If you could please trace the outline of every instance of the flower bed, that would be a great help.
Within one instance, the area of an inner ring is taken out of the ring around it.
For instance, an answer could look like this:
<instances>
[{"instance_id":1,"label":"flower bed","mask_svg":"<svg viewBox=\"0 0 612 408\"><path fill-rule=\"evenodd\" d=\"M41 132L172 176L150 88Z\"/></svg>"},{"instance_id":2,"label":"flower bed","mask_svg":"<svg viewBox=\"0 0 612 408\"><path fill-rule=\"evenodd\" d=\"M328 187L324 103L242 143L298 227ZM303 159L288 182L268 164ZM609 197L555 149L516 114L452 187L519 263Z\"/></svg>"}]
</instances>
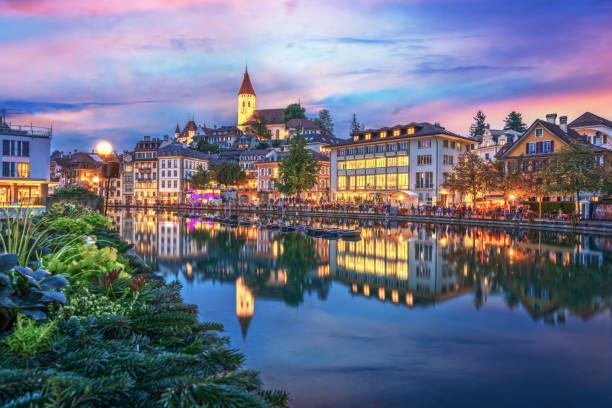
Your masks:
<instances>
[{"instance_id":1,"label":"flower bed","mask_svg":"<svg viewBox=\"0 0 612 408\"><path fill-rule=\"evenodd\" d=\"M264 391L257 372L243 369L244 355L229 346L229 340L220 334L223 325L215 323L200 323L197 319L197 307L183 303L179 283L168 284L151 272L120 238L109 221L90 210L73 206L56 204L46 213L38 217L22 214L19 222L5 223L2 228L0 246L5 253L0 258L0 406L114 407L186 407L190 406L249 407L287 406L288 398L284 391Z\"/></svg>"}]
</instances>

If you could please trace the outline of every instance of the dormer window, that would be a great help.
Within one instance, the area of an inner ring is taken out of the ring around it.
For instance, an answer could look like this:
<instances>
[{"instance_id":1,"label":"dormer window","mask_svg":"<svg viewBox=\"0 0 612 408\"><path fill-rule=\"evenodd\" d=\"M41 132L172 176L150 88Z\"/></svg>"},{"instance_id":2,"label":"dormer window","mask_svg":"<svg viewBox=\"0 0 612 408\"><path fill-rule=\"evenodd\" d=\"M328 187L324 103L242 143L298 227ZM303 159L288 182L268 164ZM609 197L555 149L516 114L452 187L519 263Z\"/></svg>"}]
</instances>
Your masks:
<instances>
[{"instance_id":1,"label":"dormer window","mask_svg":"<svg viewBox=\"0 0 612 408\"><path fill-rule=\"evenodd\" d=\"M401 131L400 129L394 129L393 132L393 136L399 136Z\"/></svg>"},{"instance_id":2,"label":"dormer window","mask_svg":"<svg viewBox=\"0 0 612 408\"><path fill-rule=\"evenodd\" d=\"M536 128L535 131L535 137L538 138L542 137L543 135L543 129L541 128Z\"/></svg>"},{"instance_id":3,"label":"dormer window","mask_svg":"<svg viewBox=\"0 0 612 408\"><path fill-rule=\"evenodd\" d=\"M385 138L387 136L387 132L386 131L382 131L379 133L379 137L381 138Z\"/></svg>"},{"instance_id":4,"label":"dormer window","mask_svg":"<svg viewBox=\"0 0 612 408\"><path fill-rule=\"evenodd\" d=\"M370 140L371 138L371 133L366 133L365 136L365 140Z\"/></svg>"},{"instance_id":5,"label":"dormer window","mask_svg":"<svg viewBox=\"0 0 612 408\"><path fill-rule=\"evenodd\" d=\"M353 136L353 140L356 141L360 140L359 139L359 137L360 136L357 135Z\"/></svg>"},{"instance_id":6,"label":"dormer window","mask_svg":"<svg viewBox=\"0 0 612 408\"><path fill-rule=\"evenodd\" d=\"M413 135L415 133L415 129L412 127L408 128L407 129L407 134L409 135Z\"/></svg>"}]
</instances>

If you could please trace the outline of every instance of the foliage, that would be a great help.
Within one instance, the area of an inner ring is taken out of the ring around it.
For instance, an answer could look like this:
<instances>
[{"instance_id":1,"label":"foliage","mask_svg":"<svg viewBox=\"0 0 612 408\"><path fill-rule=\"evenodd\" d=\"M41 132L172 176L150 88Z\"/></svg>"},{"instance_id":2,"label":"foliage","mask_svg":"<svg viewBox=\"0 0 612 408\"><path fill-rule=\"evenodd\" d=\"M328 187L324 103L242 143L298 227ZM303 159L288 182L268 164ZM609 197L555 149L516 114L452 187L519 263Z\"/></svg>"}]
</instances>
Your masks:
<instances>
[{"instance_id":1,"label":"foliage","mask_svg":"<svg viewBox=\"0 0 612 408\"><path fill-rule=\"evenodd\" d=\"M204 189L210 184L211 180L211 176L210 172L199 166L196 172L193 173L190 178L191 187L197 190L200 189Z\"/></svg>"},{"instance_id":2,"label":"foliage","mask_svg":"<svg viewBox=\"0 0 612 408\"><path fill-rule=\"evenodd\" d=\"M469 151L464 154L453 166L448 178L443 184L443 187L447 188L452 191L471 196L474 203L475 203L486 194L491 184L489 169L489 165L482 160L476 153Z\"/></svg>"},{"instance_id":3,"label":"foliage","mask_svg":"<svg viewBox=\"0 0 612 408\"><path fill-rule=\"evenodd\" d=\"M213 170L215 174L216 180L218 183L226 186L237 185L243 183L246 179L246 173L242 169L238 163L223 162L221 164L214 166Z\"/></svg>"},{"instance_id":4,"label":"foliage","mask_svg":"<svg viewBox=\"0 0 612 408\"><path fill-rule=\"evenodd\" d=\"M267 128L267 121L264 115L255 115L253 119L247 128L245 133L256 135L259 141L266 140L270 140L272 136L271 130Z\"/></svg>"},{"instance_id":5,"label":"foliage","mask_svg":"<svg viewBox=\"0 0 612 408\"><path fill-rule=\"evenodd\" d=\"M69 282L61 275L53 276L48 272L41 269L35 270L17 265L18 257L13 254L0 255L0 333L11 323L17 314L21 313L36 319L45 319L49 306L55 302L65 303L65 296L60 292Z\"/></svg>"},{"instance_id":6,"label":"foliage","mask_svg":"<svg viewBox=\"0 0 612 408\"><path fill-rule=\"evenodd\" d=\"M306 148L307 140L301 135L301 129L297 128L296 134L291 140L289 146L289 155L282 160L279 166L279 180L275 183L278 191L284 195L291 196L313 188L317 184L318 178L318 174L321 165L311 154Z\"/></svg>"},{"instance_id":7,"label":"foliage","mask_svg":"<svg viewBox=\"0 0 612 408\"><path fill-rule=\"evenodd\" d=\"M47 236L47 231L42 228L40 224L34 223L31 209L21 210L16 211L14 218L5 210L4 216L6 221L1 223L0 238L0 249L4 252L18 255L19 265L25 266L29 266L31 261L37 256L45 252L45 249L38 244Z\"/></svg>"},{"instance_id":8,"label":"foliage","mask_svg":"<svg viewBox=\"0 0 612 408\"><path fill-rule=\"evenodd\" d=\"M57 340L56 329L57 322L53 321L45 323L40 323L23 315L18 315L16 324L12 333L1 342L5 344L9 351L23 357L30 357L41 352L48 350L53 342Z\"/></svg>"},{"instance_id":9,"label":"foliage","mask_svg":"<svg viewBox=\"0 0 612 408\"><path fill-rule=\"evenodd\" d=\"M283 109L283 114L282 119L283 123L287 123L290 119L306 119L305 110L299 103L295 103L289 105Z\"/></svg>"},{"instance_id":10,"label":"foliage","mask_svg":"<svg viewBox=\"0 0 612 408\"><path fill-rule=\"evenodd\" d=\"M334 124L330 113L328 109L321 109L318 114L318 118L314 119L314 123L318 125L329 134L333 134Z\"/></svg>"},{"instance_id":11,"label":"foliage","mask_svg":"<svg viewBox=\"0 0 612 408\"><path fill-rule=\"evenodd\" d=\"M259 142L255 149L266 149L270 148L270 144L265 142Z\"/></svg>"},{"instance_id":12,"label":"foliage","mask_svg":"<svg viewBox=\"0 0 612 408\"><path fill-rule=\"evenodd\" d=\"M58 189L55 190L49 197L65 200L77 199L90 198L97 198L98 196L96 193L82 186L75 185L73 186L69 186Z\"/></svg>"},{"instance_id":13,"label":"foliage","mask_svg":"<svg viewBox=\"0 0 612 408\"><path fill-rule=\"evenodd\" d=\"M541 203L542 213L551 214L557 214L560 208L564 214L571 214L575 212L576 207L574 202L564 201L546 201ZM523 205L528 205L531 211L535 212L539 212L539 202L530 201L528 202L522 202Z\"/></svg>"},{"instance_id":14,"label":"foliage","mask_svg":"<svg viewBox=\"0 0 612 408\"><path fill-rule=\"evenodd\" d=\"M54 274L62 273L66 275L69 281L74 284L91 282L100 275L106 274L112 271L121 271L125 268L122 263L118 261L117 250L111 247L99 248L95 245L84 243L75 243L72 245L67 245L55 252L44 257L43 262L47 269Z\"/></svg>"},{"instance_id":15,"label":"foliage","mask_svg":"<svg viewBox=\"0 0 612 408\"><path fill-rule=\"evenodd\" d=\"M111 219L101 214L97 213L90 214L84 214L81 218L94 228L94 232L100 230L100 229L110 231L114 231L115 228Z\"/></svg>"},{"instance_id":16,"label":"foliage","mask_svg":"<svg viewBox=\"0 0 612 408\"><path fill-rule=\"evenodd\" d=\"M515 111L511 111L505 119L505 123L504 130L514 130L520 132L524 132L527 128L526 124L524 123L522 118L522 114Z\"/></svg>"},{"instance_id":17,"label":"foliage","mask_svg":"<svg viewBox=\"0 0 612 408\"><path fill-rule=\"evenodd\" d=\"M484 134L485 130L490 126L486 121L486 116L480 109L473 118L475 122L470 126L470 137L481 139Z\"/></svg>"},{"instance_id":18,"label":"foliage","mask_svg":"<svg viewBox=\"0 0 612 408\"><path fill-rule=\"evenodd\" d=\"M49 221L46 225L49 233L54 234L64 234L87 235L91 234L93 230L92 226L82 218L60 217Z\"/></svg>"},{"instance_id":19,"label":"foliage","mask_svg":"<svg viewBox=\"0 0 612 408\"><path fill-rule=\"evenodd\" d=\"M127 301L121 302L111 299L103 294L91 291L86 287L76 287L70 292L65 305L61 305L53 314L53 318L57 320L65 320L74 316L81 317L91 317L96 318L100 317L123 316L127 316L131 311L131 302Z\"/></svg>"},{"instance_id":20,"label":"foliage","mask_svg":"<svg viewBox=\"0 0 612 408\"><path fill-rule=\"evenodd\" d=\"M350 128L350 132L351 134L360 132L364 130L365 126L357 121L356 115L357 114L353 113L352 122L351 120Z\"/></svg>"},{"instance_id":21,"label":"foliage","mask_svg":"<svg viewBox=\"0 0 612 408\"><path fill-rule=\"evenodd\" d=\"M563 147L548 163L544 170L544 179L545 181L544 190L549 193L555 193L563 195L572 195L578 202L581 192L596 192L602 188L602 182L604 175L603 167L595 161L595 156L591 146L577 141L573 141L568 145Z\"/></svg>"},{"instance_id":22,"label":"foliage","mask_svg":"<svg viewBox=\"0 0 612 408\"><path fill-rule=\"evenodd\" d=\"M195 147L196 150L203 153L216 154L220 152L220 150L218 146L214 144L209 143L208 141L203 138L202 138L200 139L199 139Z\"/></svg>"}]
</instances>

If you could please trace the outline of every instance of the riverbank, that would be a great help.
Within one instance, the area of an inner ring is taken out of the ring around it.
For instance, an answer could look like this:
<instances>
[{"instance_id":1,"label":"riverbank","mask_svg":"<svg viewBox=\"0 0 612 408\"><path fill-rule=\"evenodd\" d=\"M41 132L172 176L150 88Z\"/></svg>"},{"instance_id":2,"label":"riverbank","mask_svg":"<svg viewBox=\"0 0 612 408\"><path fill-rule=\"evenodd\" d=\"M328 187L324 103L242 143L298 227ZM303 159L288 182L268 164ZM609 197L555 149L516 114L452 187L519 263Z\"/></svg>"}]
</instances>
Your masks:
<instances>
[{"instance_id":1,"label":"riverbank","mask_svg":"<svg viewBox=\"0 0 612 408\"><path fill-rule=\"evenodd\" d=\"M264 209L253 207L197 207L175 206L120 206L114 208L121 208L139 210L149 209L153 210L186 212L191 213L220 212L229 213L229 212L279 217L319 217L333 219L371 220L382 222L410 222L440 224L472 226L511 229L524 229L548 231L570 232L612 236L612 221L582 220L575 225L568 221L545 220L535 220L531 222L527 219L510 221L501 219L440 216L414 215L408 214L398 215L345 211L318 211L296 210L290 207L283 209Z\"/></svg>"},{"instance_id":2,"label":"riverbank","mask_svg":"<svg viewBox=\"0 0 612 408\"><path fill-rule=\"evenodd\" d=\"M0 255L0 406L138 407L229 406L270 407L287 405L288 398L285 392L264 390L258 373L244 368L244 355L230 347L228 339L220 334L224 327L217 323L199 323L197 306L184 303L179 283L168 283L151 271L119 236L110 219L87 209L68 205L55 207L43 214L33 218L28 212L18 216L19 222L2 225L2 250L10 254ZM26 242L26 246L14 246L11 242Z\"/></svg>"}]
</instances>

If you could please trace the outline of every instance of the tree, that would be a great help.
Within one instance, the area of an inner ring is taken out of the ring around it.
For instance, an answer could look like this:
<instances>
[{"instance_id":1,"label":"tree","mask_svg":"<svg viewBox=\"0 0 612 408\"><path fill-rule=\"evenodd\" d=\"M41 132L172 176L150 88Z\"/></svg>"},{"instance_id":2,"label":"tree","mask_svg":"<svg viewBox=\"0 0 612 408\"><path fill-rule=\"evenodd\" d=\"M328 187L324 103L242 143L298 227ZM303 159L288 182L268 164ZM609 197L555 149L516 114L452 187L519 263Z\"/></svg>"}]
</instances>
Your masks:
<instances>
[{"instance_id":1,"label":"tree","mask_svg":"<svg viewBox=\"0 0 612 408\"><path fill-rule=\"evenodd\" d=\"M256 135L259 141L264 140L271 140L272 133L267 126L267 122L266 118L262 115L255 115L253 119L247 128L246 131L247 134L252 134Z\"/></svg>"},{"instance_id":2,"label":"tree","mask_svg":"<svg viewBox=\"0 0 612 408\"><path fill-rule=\"evenodd\" d=\"M283 109L283 118L282 116L283 123L287 123L290 119L306 119L305 110L299 103L295 103L289 105Z\"/></svg>"},{"instance_id":3,"label":"tree","mask_svg":"<svg viewBox=\"0 0 612 408\"><path fill-rule=\"evenodd\" d=\"M515 111L511 111L505 119L505 123L504 130L514 130L520 132L524 132L527 128L526 124L524 123L522 118L522 114Z\"/></svg>"},{"instance_id":4,"label":"tree","mask_svg":"<svg viewBox=\"0 0 612 408\"><path fill-rule=\"evenodd\" d=\"M480 197L484 197L491 184L489 173L489 166L476 153L469 151L464 154L453 166L452 171L449 175L448 179L443 183L443 187L447 188L452 191L457 192L471 196L474 204L475 205Z\"/></svg>"},{"instance_id":5,"label":"tree","mask_svg":"<svg viewBox=\"0 0 612 408\"><path fill-rule=\"evenodd\" d=\"M318 183L318 173L320 169L320 164L311 154L306 148L307 141L302 135L301 130L298 126L295 136L289 141L289 155L282 160L279 166L279 179L276 183L276 187L279 192L288 196L292 196L312 188Z\"/></svg>"},{"instance_id":6,"label":"tree","mask_svg":"<svg viewBox=\"0 0 612 408\"><path fill-rule=\"evenodd\" d=\"M328 109L322 109L324 110L320 110L318 114L318 118L314 119L314 122L327 132L331 134L333 134L334 125L332 120L331 115Z\"/></svg>"},{"instance_id":7,"label":"tree","mask_svg":"<svg viewBox=\"0 0 612 408\"><path fill-rule=\"evenodd\" d=\"M242 183L246 180L246 174L239 165L238 163L232 162L224 162L219 165L214 166L213 170L218 183L227 186L238 185Z\"/></svg>"},{"instance_id":8,"label":"tree","mask_svg":"<svg viewBox=\"0 0 612 408\"><path fill-rule=\"evenodd\" d=\"M270 148L270 144L265 142L259 142L255 149L266 149Z\"/></svg>"},{"instance_id":9,"label":"tree","mask_svg":"<svg viewBox=\"0 0 612 408\"><path fill-rule=\"evenodd\" d=\"M477 138L481 139L485 131L489 126L486 122L486 116L480 109L474 117L475 122L470 127L470 137Z\"/></svg>"},{"instance_id":10,"label":"tree","mask_svg":"<svg viewBox=\"0 0 612 408\"><path fill-rule=\"evenodd\" d=\"M350 126L350 133L357 133L362 131L364 127L364 126L357 121L356 115L354 112L353 117Z\"/></svg>"},{"instance_id":11,"label":"tree","mask_svg":"<svg viewBox=\"0 0 612 408\"><path fill-rule=\"evenodd\" d=\"M196 172L193 173L190 177L191 188L198 190L207 188L211 181L211 176L210 172L199 166Z\"/></svg>"},{"instance_id":12,"label":"tree","mask_svg":"<svg viewBox=\"0 0 612 408\"><path fill-rule=\"evenodd\" d=\"M199 152L213 154L219 153L220 150L218 146L214 144L208 143L204 138L200 138L202 139L199 139L196 145L196 150L201 151Z\"/></svg>"},{"instance_id":13,"label":"tree","mask_svg":"<svg viewBox=\"0 0 612 408\"><path fill-rule=\"evenodd\" d=\"M595 155L591 146L578 141L573 141L568 145L562 147L558 154L551 159L544 170L544 190L549 193L554 193L562 195L570 195L574 197L577 204L580 200L581 192L597 192L604 187L604 181L607 177L604 167L595 160Z\"/></svg>"}]
</instances>

